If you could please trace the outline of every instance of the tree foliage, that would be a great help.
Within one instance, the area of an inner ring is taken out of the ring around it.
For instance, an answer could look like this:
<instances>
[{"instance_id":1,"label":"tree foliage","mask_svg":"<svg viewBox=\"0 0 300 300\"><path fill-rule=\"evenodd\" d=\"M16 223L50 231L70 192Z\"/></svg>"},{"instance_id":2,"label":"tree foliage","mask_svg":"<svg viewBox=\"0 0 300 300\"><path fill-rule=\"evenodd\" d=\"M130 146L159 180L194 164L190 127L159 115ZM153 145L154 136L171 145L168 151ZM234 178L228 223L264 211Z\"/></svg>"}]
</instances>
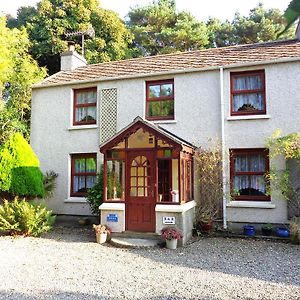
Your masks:
<instances>
[{"instance_id":1,"label":"tree foliage","mask_svg":"<svg viewBox=\"0 0 300 300\"><path fill-rule=\"evenodd\" d=\"M39 167L39 161L30 146L20 133L14 133L0 149L0 191L8 193L12 195L21 196L44 197L43 175Z\"/></svg>"},{"instance_id":2,"label":"tree foliage","mask_svg":"<svg viewBox=\"0 0 300 300\"><path fill-rule=\"evenodd\" d=\"M223 22L215 18L210 18L207 23L209 34L210 46L214 46L218 47L241 44L245 44L278 40L277 39L278 34L285 28L286 22L279 9L265 9L262 3L258 5L258 6L250 10L249 16L243 16L237 12L232 22L227 20ZM282 39L294 38L295 27L292 27L281 36Z\"/></svg>"},{"instance_id":3,"label":"tree foliage","mask_svg":"<svg viewBox=\"0 0 300 300\"><path fill-rule=\"evenodd\" d=\"M111 11L100 8L98 0L42 0L38 3L37 8L31 7L21 7L18 11L17 19L10 19L9 26L25 26L28 31L32 43L31 52L34 58L38 60L39 64L48 68L50 75L60 70L59 59L59 54L67 49L67 40L71 39L78 43L78 48L79 52L81 38L77 37L66 37L65 34L71 32L84 31L91 27L95 30L95 38L86 40L85 47L85 57L89 63L95 63L113 60L119 60L126 57L128 53L128 44L131 40L131 36L124 24L117 14Z\"/></svg>"},{"instance_id":4,"label":"tree foliage","mask_svg":"<svg viewBox=\"0 0 300 300\"><path fill-rule=\"evenodd\" d=\"M289 5L284 14L284 18L286 19L287 23L286 27L284 29L280 34L281 35L287 31L295 22L300 16L300 0L292 0Z\"/></svg>"},{"instance_id":5,"label":"tree foliage","mask_svg":"<svg viewBox=\"0 0 300 300\"><path fill-rule=\"evenodd\" d=\"M18 131L27 136L29 131L30 108L31 102L31 85L44 78L46 74L45 70L38 67L38 65L28 53L30 43L25 29L9 29L6 25L6 20L3 16L0 20L0 37L1 41L0 46L0 129L0 145L7 140L11 134Z\"/></svg>"},{"instance_id":6,"label":"tree foliage","mask_svg":"<svg viewBox=\"0 0 300 300\"><path fill-rule=\"evenodd\" d=\"M174 0L158 0L149 5L134 8L129 11L127 21L127 26L134 35L133 56L149 55L153 55L165 53L169 53L179 51L194 50L202 48L207 45L208 39L207 30L205 24L196 20L190 13L185 11L177 12L175 2Z\"/></svg>"}]
</instances>

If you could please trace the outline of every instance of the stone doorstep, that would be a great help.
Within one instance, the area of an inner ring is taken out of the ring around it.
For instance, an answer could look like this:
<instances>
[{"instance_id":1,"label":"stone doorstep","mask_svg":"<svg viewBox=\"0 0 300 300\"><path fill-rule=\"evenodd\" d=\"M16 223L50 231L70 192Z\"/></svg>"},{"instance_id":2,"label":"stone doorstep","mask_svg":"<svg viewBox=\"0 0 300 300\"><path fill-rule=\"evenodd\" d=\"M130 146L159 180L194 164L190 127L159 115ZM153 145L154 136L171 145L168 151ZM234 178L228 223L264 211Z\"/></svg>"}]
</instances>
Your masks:
<instances>
[{"instance_id":1,"label":"stone doorstep","mask_svg":"<svg viewBox=\"0 0 300 300\"><path fill-rule=\"evenodd\" d=\"M111 238L109 242L112 245L116 247L123 248L144 248L159 247L163 242L161 236L154 233L144 233L130 232L126 231L128 232L118 233L112 233Z\"/></svg>"}]
</instances>

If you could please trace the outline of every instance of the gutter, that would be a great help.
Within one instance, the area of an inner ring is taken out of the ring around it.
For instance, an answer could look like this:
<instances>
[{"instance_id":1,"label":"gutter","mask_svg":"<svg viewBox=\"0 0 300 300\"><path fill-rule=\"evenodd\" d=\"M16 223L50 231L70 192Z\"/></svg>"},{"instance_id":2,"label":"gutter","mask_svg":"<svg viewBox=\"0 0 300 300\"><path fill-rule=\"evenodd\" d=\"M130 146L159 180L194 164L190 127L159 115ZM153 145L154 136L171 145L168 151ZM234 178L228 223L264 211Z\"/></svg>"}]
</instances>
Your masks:
<instances>
[{"instance_id":1,"label":"gutter","mask_svg":"<svg viewBox=\"0 0 300 300\"><path fill-rule=\"evenodd\" d=\"M226 154L225 127L225 113L224 104L225 106L224 99L224 69L221 65L219 68L220 78L220 97L221 119L221 140L222 162L222 172L223 194L223 228L227 230L227 201L226 197L227 193L227 188L226 167Z\"/></svg>"},{"instance_id":2,"label":"gutter","mask_svg":"<svg viewBox=\"0 0 300 300\"><path fill-rule=\"evenodd\" d=\"M151 78L160 76L182 74L200 72L220 70L221 66L210 66L212 67L198 68L192 68L180 70L173 70L161 72L153 73L144 73L140 74L128 75L113 77L100 77L93 79L81 80L77 80L60 83L55 83L35 84L31 87L34 89L53 87L62 86L84 84L90 84L92 83L103 82L121 80L140 78L147 78L147 77ZM273 60L269 60L253 62L240 63L236 63L225 66L222 66L223 70L229 69L260 66L263 65L284 63L300 61L300 57L290 57L286 58L281 58ZM54 74L47 78L48 79L55 76L57 74Z\"/></svg>"}]
</instances>

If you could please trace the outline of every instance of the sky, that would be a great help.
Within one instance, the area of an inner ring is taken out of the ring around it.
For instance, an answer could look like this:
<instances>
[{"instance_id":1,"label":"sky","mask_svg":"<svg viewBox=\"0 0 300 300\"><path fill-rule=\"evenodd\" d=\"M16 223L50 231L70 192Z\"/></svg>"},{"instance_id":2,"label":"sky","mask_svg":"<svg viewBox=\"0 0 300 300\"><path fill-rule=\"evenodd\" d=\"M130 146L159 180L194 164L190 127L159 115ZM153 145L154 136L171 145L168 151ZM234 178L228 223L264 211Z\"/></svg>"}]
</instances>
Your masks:
<instances>
[{"instance_id":1,"label":"sky","mask_svg":"<svg viewBox=\"0 0 300 300\"><path fill-rule=\"evenodd\" d=\"M268 8L278 8L284 11L291 0L176 0L177 8L179 10L186 10L191 12L197 19L205 21L210 17L216 17L223 20L227 19L231 20L234 16L234 12L238 11L243 15L248 15L250 9L256 6L260 1ZM153 2L150 0L100 0L101 6L104 8L114 10L123 18L125 17L130 8L139 5L143 5ZM38 0L0 0L0 12L16 16L17 9L21 6L35 6Z\"/></svg>"}]
</instances>

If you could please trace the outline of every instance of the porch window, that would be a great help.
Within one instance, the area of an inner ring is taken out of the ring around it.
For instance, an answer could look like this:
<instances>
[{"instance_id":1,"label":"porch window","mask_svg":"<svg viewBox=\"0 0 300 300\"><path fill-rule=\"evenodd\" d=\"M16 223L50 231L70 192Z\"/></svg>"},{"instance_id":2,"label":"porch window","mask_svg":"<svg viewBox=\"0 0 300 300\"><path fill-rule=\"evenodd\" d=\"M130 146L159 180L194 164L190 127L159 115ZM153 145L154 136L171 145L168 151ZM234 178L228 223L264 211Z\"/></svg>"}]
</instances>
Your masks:
<instances>
[{"instance_id":1,"label":"porch window","mask_svg":"<svg viewBox=\"0 0 300 300\"><path fill-rule=\"evenodd\" d=\"M82 89L74 90L73 121L73 125L81 125L96 124L96 113L97 93L97 89L95 88L89 88L87 89Z\"/></svg>"},{"instance_id":2,"label":"porch window","mask_svg":"<svg viewBox=\"0 0 300 300\"><path fill-rule=\"evenodd\" d=\"M124 201L125 197L124 191L125 183L125 161L123 160L125 157L125 151L108 151L108 159L106 163L106 177L107 193L106 197L107 201Z\"/></svg>"},{"instance_id":3,"label":"porch window","mask_svg":"<svg viewBox=\"0 0 300 300\"><path fill-rule=\"evenodd\" d=\"M244 72L235 73L231 73L231 115L242 115L265 114L266 112L265 87L265 73L263 69L258 71Z\"/></svg>"},{"instance_id":4,"label":"porch window","mask_svg":"<svg viewBox=\"0 0 300 300\"><path fill-rule=\"evenodd\" d=\"M231 185L233 196L235 200L250 200L267 201L271 199L267 194L268 180L267 182L265 175L269 170L269 166L268 149L235 149L231 151L230 165L231 171Z\"/></svg>"},{"instance_id":5,"label":"porch window","mask_svg":"<svg viewBox=\"0 0 300 300\"><path fill-rule=\"evenodd\" d=\"M153 81L146 83L146 118L149 120L158 120L165 119L170 120L174 119L174 80Z\"/></svg>"},{"instance_id":6,"label":"porch window","mask_svg":"<svg viewBox=\"0 0 300 300\"><path fill-rule=\"evenodd\" d=\"M88 189L93 187L96 181L97 171L96 154L72 154L71 157L71 196L86 196Z\"/></svg>"}]
</instances>

